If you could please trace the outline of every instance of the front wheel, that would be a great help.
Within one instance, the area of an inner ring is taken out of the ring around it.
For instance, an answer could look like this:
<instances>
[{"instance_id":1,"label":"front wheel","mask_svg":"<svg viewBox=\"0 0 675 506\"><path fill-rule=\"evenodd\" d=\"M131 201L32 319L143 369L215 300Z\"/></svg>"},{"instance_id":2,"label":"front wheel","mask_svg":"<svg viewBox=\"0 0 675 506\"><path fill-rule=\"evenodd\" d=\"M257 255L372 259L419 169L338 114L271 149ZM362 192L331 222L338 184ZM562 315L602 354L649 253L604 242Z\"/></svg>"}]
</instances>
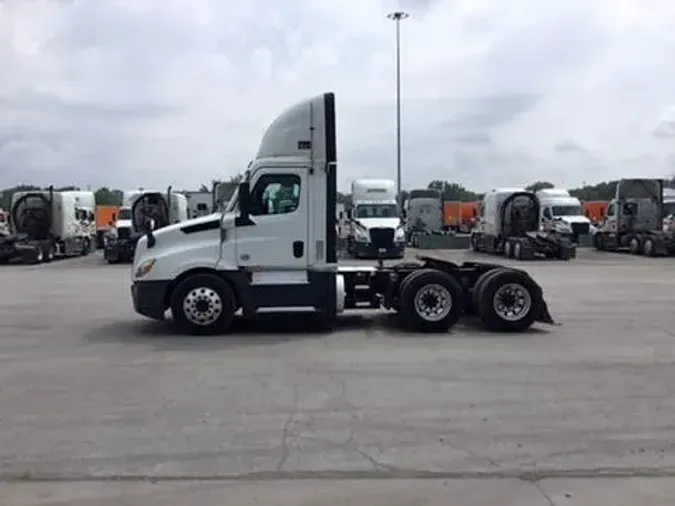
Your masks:
<instances>
[{"instance_id":1,"label":"front wheel","mask_svg":"<svg viewBox=\"0 0 675 506\"><path fill-rule=\"evenodd\" d=\"M402 282L400 315L404 319L404 323L412 329L423 332L445 332L459 321L463 311L463 291L458 282L449 274L433 269L424 269L412 273Z\"/></svg>"},{"instance_id":2,"label":"front wheel","mask_svg":"<svg viewBox=\"0 0 675 506\"><path fill-rule=\"evenodd\" d=\"M226 332L234 319L236 308L235 294L229 284L220 277L210 274L199 274L184 279L176 288L171 299L171 309L174 320L180 329L190 334L200 335L222 333Z\"/></svg>"}]
</instances>

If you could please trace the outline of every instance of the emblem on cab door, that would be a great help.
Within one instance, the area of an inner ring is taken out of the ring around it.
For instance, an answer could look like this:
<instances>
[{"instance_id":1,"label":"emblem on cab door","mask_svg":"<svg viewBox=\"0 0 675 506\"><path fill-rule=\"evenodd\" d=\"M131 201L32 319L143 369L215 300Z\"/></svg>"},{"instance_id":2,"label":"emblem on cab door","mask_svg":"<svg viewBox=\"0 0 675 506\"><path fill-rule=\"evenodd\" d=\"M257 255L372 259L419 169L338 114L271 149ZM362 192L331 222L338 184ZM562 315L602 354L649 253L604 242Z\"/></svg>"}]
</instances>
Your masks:
<instances>
[{"instance_id":1,"label":"emblem on cab door","mask_svg":"<svg viewBox=\"0 0 675 506\"><path fill-rule=\"evenodd\" d=\"M248 261L250 259L250 255L246 254L242 254L240 257L240 259L244 261Z\"/></svg>"}]
</instances>

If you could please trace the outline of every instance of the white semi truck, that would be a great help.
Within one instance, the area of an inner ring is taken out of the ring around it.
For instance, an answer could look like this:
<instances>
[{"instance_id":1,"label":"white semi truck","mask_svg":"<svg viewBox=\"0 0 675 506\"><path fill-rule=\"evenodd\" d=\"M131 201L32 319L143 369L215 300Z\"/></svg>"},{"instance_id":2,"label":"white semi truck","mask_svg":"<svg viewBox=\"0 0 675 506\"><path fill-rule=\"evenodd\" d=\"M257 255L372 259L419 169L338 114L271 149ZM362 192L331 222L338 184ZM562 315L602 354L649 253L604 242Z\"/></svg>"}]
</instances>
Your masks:
<instances>
[{"instance_id":1,"label":"white semi truck","mask_svg":"<svg viewBox=\"0 0 675 506\"><path fill-rule=\"evenodd\" d=\"M390 266L338 266L335 222L338 175L334 94L326 93L293 106L278 117L265 132L258 153L225 211L156 230L150 230L138 241L131 276L131 292L135 310L144 316L161 320L170 309L175 324L187 333L198 334L227 332L238 310L247 318L263 313L290 312L312 321L311 313L329 325L345 310L383 307L397 311L405 327L419 331L445 331L456 323L464 313L475 312L487 328L499 331L523 331L537 321L552 323L541 288L526 272L493 264L469 263L460 265L428 257L419 257L417 262ZM280 192L288 196L284 205L270 206Z\"/></svg>"},{"instance_id":2,"label":"white semi truck","mask_svg":"<svg viewBox=\"0 0 675 506\"><path fill-rule=\"evenodd\" d=\"M166 226L188 220L188 202L186 197L179 193L172 192L172 188L168 187L166 193L153 190L133 190L124 192L123 205L119 211L115 225L105 237L104 257L110 264L132 260L138 239L150 228L155 230Z\"/></svg>"},{"instance_id":3,"label":"white semi truck","mask_svg":"<svg viewBox=\"0 0 675 506\"><path fill-rule=\"evenodd\" d=\"M471 232L470 243L473 251L494 254L502 254L507 257L522 260L530 260L537 257L556 258L563 260L568 260L576 256L576 246L567 236L540 230L540 202L536 195L521 188L502 188L490 191L484 196L480 220Z\"/></svg>"},{"instance_id":4,"label":"white semi truck","mask_svg":"<svg viewBox=\"0 0 675 506\"><path fill-rule=\"evenodd\" d=\"M443 201L441 191L433 189L418 189L411 190L405 203L405 222L406 240L413 247L417 247L420 235L445 232L443 212Z\"/></svg>"},{"instance_id":5,"label":"white semi truck","mask_svg":"<svg viewBox=\"0 0 675 506\"><path fill-rule=\"evenodd\" d=\"M364 179L352 181L352 207L348 212L348 230L347 245L348 253L356 258L403 258L405 251L405 231L401 218L397 200L395 183L389 180Z\"/></svg>"},{"instance_id":6,"label":"white semi truck","mask_svg":"<svg viewBox=\"0 0 675 506\"><path fill-rule=\"evenodd\" d=\"M0 238L0 263L6 263L16 259L26 264L34 264L51 261L56 257L65 257L89 254L95 239L95 217L88 214L92 208L91 203L95 201L93 192L57 191L51 189L19 192L13 194L11 202L9 234Z\"/></svg>"},{"instance_id":7,"label":"white semi truck","mask_svg":"<svg viewBox=\"0 0 675 506\"><path fill-rule=\"evenodd\" d=\"M592 226L589 218L585 216L582 203L578 198L572 196L567 189L551 188L539 190L536 194L540 203L540 213L541 227L543 231L556 233L567 236L575 243L579 243L580 237L591 233Z\"/></svg>"}]
</instances>

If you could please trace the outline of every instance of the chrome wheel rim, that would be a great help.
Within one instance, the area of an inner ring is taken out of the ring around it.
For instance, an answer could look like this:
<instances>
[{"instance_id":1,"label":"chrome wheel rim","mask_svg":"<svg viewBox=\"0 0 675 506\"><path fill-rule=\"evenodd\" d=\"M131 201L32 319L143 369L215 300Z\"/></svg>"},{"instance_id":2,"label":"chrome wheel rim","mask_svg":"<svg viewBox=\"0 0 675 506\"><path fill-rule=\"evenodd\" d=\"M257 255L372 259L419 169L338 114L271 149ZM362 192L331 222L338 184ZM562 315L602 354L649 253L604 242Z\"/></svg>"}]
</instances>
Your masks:
<instances>
[{"instance_id":1,"label":"chrome wheel rim","mask_svg":"<svg viewBox=\"0 0 675 506\"><path fill-rule=\"evenodd\" d=\"M512 250L511 244L510 242L506 242L504 246L504 252L507 257L511 256L511 248Z\"/></svg>"},{"instance_id":2,"label":"chrome wheel rim","mask_svg":"<svg viewBox=\"0 0 675 506\"><path fill-rule=\"evenodd\" d=\"M501 318L506 321L513 322L518 321L525 317L530 312L532 305L532 298L528 290L518 283L508 283L501 286L495 293L493 300L493 306L496 313Z\"/></svg>"},{"instance_id":3,"label":"chrome wheel rim","mask_svg":"<svg viewBox=\"0 0 675 506\"><path fill-rule=\"evenodd\" d=\"M223 304L220 295L213 289L206 287L199 287L190 290L183 300L183 311L187 319L192 323L199 326L207 326L216 322L223 312Z\"/></svg>"},{"instance_id":4,"label":"chrome wheel rim","mask_svg":"<svg viewBox=\"0 0 675 506\"><path fill-rule=\"evenodd\" d=\"M650 256L652 252L653 248L653 244L651 240L646 240L644 246L644 251L645 255Z\"/></svg>"},{"instance_id":5,"label":"chrome wheel rim","mask_svg":"<svg viewBox=\"0 0 675 506\"><path fill-rule=\"evenodd\" d=\"M520 258L521 254L521 244L518 242L516 242L514 246L514 257L519 258Z\"/></svg>"},{"instance_id":6,"label":"chrome wheel rim","mask_svg":"<svg viewBox=\"0 0 675 506\"><path fill-rule=\"evenodd\" d=\"M452 307L452 297L449 291L444 287L438 284L433 284L422 287L416 294L414 300L414 307L417 314L426 321L433 322L440 321L448 316Z\"/></svg>"}]
</instances>

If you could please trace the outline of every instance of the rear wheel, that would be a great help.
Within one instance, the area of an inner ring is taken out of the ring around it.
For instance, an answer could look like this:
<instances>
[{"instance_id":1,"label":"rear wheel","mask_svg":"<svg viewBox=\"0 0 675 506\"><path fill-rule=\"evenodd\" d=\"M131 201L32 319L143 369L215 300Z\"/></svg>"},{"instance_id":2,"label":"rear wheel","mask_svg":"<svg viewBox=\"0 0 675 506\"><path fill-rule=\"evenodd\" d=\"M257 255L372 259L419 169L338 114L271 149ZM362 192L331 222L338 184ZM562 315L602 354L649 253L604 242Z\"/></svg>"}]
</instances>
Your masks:
<instances>
[{"instance_id":1,"label":"rear wheel","mask_svg":"<svg viewBox=\"0 0 675 506\"><path fill-rule=\"evenodd\" d=\"M507 258L512 258L513 256L513 245L512 241L508 240L507 240L504 245L504 256Z\"/></svg>"},{"instance_id":2,"label":"rear wheel","mask_svg":"<svg viewBox=\"0 0 675 506\"><path fill-rule=\"evenodd\" d=\"M594 245L596 250L599 251L605 251L605 243L603 234L597 231L595 235L594 233Z\"/></svg>"},{"instance_id":3,"label":"rear wheel","mask_svg":"<svg viewBox=\"0 0 675 506\"><path fill-rule=\"evenodd\" d=\"M643 247L643 251L645 256L649 256L650 257L655 256L655 245L653 240L649 238L647 238L644 242Z\"/></svg>"},{"instance_id":4,"label":"rear wheel","mask_svg":"<svg viewBox=\"0 0 675 506\"><path fill-rule=\"evenodd\" d=\"M630 242L629 246L629 250L631 254L635 255L639 255L642 251L641 245L640 241L638 237L633 237Z\"/></svg>"},{"instance_id":5,"label":"rear wheel","mask_svg":"<svg viewBox=\"0 0 675 506\"><path fill-rule=\"evenodd\" d=\"M44 262L50 262L54 260L55 256L54 245L50 242L45 245L43 249L44 253Z\"/></svg>"},{"instance_id":6,"label":"rear wheel","mask_svg":"<svg viewBox=\"0 0 675 506\"><path fill-rule=\"evenodd\" d=\"M476 234L471 234L470 237L470 244L472 251L476 252L480 252L480 249L478 245L478 239Z\"/></svg>"},{"instance_id":7,"label":"rear wheel","mask_svg":"<svg viewBox=\"0 0 675 506\"><path fill-rule=\"evenodd\" d=\"M39 246L24 250L22 258L24 264L29 265L41 264L44 260L44 253L43 249Z\"/></svg>"},{"instance_id":8,"label":"rear wheel","mask_svg":"<svg viewBox=\"0 0 675 506\"><path fill-rule=\"evenodd\" d=\"M404 319L405 324L415 330L426 332L444 332L457 323L463 313L463 292L458 282L449 274L433 269L423 269L410 274L403 284L401 295L401 307L400 314Z\"/></svg>"},{"instance_id":9,"label":"rear wheel","mask_svg":"<svg viewBox=\"0 0 675 506\"><path fill-rule=\"evenodd\" d=\"M543 299L541 289L527 273L522 271L509 269L499 269L488 274L477 295L478 314L488 330L503 332L521 332L529 328L535 321L540 311Z\"/></svg>"},{"instance_id":10,"label":"rear wheel","mask_svg":"<svg viewBox=\"0 0 675 506\"><path fill-rule=\"evenodd\" d=\"M235 294L229 284L219 276L208 274L199 274L184 279L176 288L171 298L171 309L174 320L180 329L187 333L200 335L222 333L226 332L234 319L236 308Z\"/></svg>"},{"instance_id":11,"label":"rear wheel","mask_svg":"<svg viewBox=\"0 0 675 506\"><path fill-rule=\"evenodd\" d=\"M516 241L513 243L512 250L513 250L512 257L518 260L522 260L523 258L523 247L521 241Z\"/></svg>"}]
</instances>

